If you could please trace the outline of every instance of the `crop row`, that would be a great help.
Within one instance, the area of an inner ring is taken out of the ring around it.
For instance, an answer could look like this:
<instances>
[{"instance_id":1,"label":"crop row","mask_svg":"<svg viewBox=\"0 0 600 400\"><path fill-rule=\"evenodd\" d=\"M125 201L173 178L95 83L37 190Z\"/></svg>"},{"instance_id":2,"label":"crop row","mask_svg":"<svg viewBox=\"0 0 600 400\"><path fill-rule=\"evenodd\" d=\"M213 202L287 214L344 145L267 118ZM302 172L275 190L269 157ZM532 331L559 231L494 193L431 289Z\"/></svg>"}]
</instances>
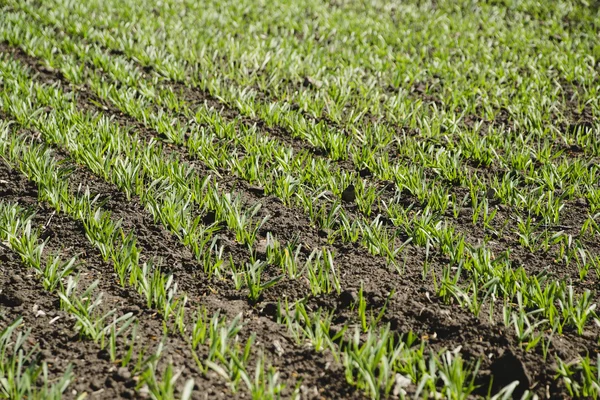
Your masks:
<instances>
[{"instance_id":1,"label":"crop row","mask_svg":"<svg viewBox=\"0 0 600 400\"><path fill-rule=\"evenodd\" d=\"M570 241L569 237L565 235L539 235L533 236L531 228L532 226L532 218L528 216L528 218L518 225L520 230L520 235L519 235L522 239L522 243L526 245L529 248L533 250L536 246L540 246L548 248L549 245L559 243L561 242L563 238ZM426 236L418 235L422 232L417 229L413 228L412 231L417 233L411 235L409 230L406 227L409 215L408 216L404 210L404 218L403 219L399 219L403 214L399 214L398 211L402 211L399 206L398 208L392 208L392 211L396 214L392 220L396 225L405 226L405 232L409 232L409 237L416 238L417 239L417 243L425 246L430 247L428 242L429 238L427 237L428 233L433 235L432 230L435 231L435 229L429 230L423 230ZM383 253L385 255L394 255L397 249L392 250L391 252L389 244L388 246L384 246L379 245L382 239L386 239L385 230L381 230L381 224L376 218L375 223L375 232L379 234L375 236L376 242L377 247L375 248L375 252ZM367 229L372 227L367 226L366 228L359 229L355 226L348 226L349 222L347 224L341 226L340 231L340 235L347 235L347 237L343 237L343 239L357 240L360 233L368 232L367 234L371 233L372 229ZM130 100L126 105L120 104L123 109L145 121L149 120L144 116L139 114L134 110L140 110L145 108L137 105L132 101ZM437 226L434 224L429 224L433 229L434 225L437 229L437 238L434 235L434 239L443 244L444 240L444 234L446 237L451 236L452 230L446 231L439 231L439 223ZM178 137L172 133L166 135L173 141L181 143L182 139L177 140L186 129L180 129L181 134ZM435 216L429 216L426 209L424 213L426 223L430 223L431 221L436 222ZM162 125L158 123L149 123L159 131L161 131L161 126L168 126L165 121ZM593 225L594 220L590 219L588 223L584 224L586 228L592 227L593 230L594 223ZM486 203L484 202L481 206L477 205L472 208L476 209L478 214L482 208ZM313 204L308 202L309 196L298 196L305 199L308 200L304 202L303 201L304 205L309 204ZM334 219L327 216L325 223L331 224ZM563 244L558 254L565 254L565 248ZM350 221L350 218L346 217L344 218L342 213L341 222L346 221ZM237 170L246 171L252 171L252 168L240 168ZM205 160L209 159L214 161L215 160L207 156L201 157L201 159ZM586 260L591 260L593 266L594 261L594 257L586 257ZM559 203L559 199L555 199L553 203L558 207ZM256 167L260 170L261 168L264 172L268 166L264 165L262 168ZM576 254L579 252L574 249L570 251L572 254ZM327 225L320 225L326 229L328 229L331 227ZM193 148L198 148L202 146L196 143ZM586 271L591 267L587 266L584 266L584 270ZM484 212L484 221L488 218ZM111 92L116 95L113 98L118 94L118 91ZM285 181L284 183L283 188L289 187L289 184L285 186ZM284 196L284 201L290 197L288 196ZM268 151L263 151L262 154L268 154ZM255 150L251 148L249 152L251 154L253 154L252 150ZM193 140L193 135L191 140L189 138L188 143ZM372 238L367 243L373 242ZM252 135L248 135L248 137L256 137ZM262 176L267 176L267 174L262 174ZM389 208L388 209L388 215L390 215ZM567 257L567 262L570 258L572 257ZM454 248L457 245L455 241ZM381 250L382 246L384 249L384 251ZM484 211L487 207L483 207ZM405 221L404 225L401 221ZM458 244L460 246L460 241L458 241ZM248 157L243 158L248 160ZM377 228L380 228L378 233ZM587 275L585 273L581 276ZM335 204L333 209L335 210ZM540 237L542 240L540 243ZM208 146L203 146L204 148ZM389 239L386 241L389 242ZM373 250L373 247L370 248Z\"/></svg>"},{"instance_id":2,"label":"crop row","mask_svg":"<svg viewBox=\"0 0 600 400\"><path fill-rule=\"evenodd\" d=\"M358 169L367 167L379 178L397 181L399 188L404 188L422 201L427 198L428 192L422 190L426 185L404 182L407 174L423 176L423 172L415 174L414 170L404 167L399 171L395 171L388 166L398 159L406 159L414 162L419 161L421 171L432 171L446 181L467 186L473 178L462 158L466 157L468 162L486 166L492 165L505 171L504 178L500 177L495 184L483 169L483 181L475 183L478 194L482 192L481 188L491 183L496 186L506 178L516 185L528 185L520 194L526 196L532 185L544 191L557 191L569 198L581 191L577 186L581 185L595 193L593 186L596 165L580 158L563 160L557 168L551 163L566 151L554 143L561 131L544 135L543 142L536 137L520 133L515 137L506 134L504 130L489 132L483 137L472 135L473 131L459 129L454 138L448 139L446 135L427 135L425 144L415 141L410 137L395 139L396 135L392 133L381 136L377 135L365 141L376 144L379 150L373 150L360 138L352 144L347 142L350 135L333 128L327 128L322 124L300 119L293 117L288 118L272 114L273 110L280 108L276 102L260 106L261 102L252 100L238 111L247 116L258 116L270 126L281 127L295 137L307 140L313 145L324 150L334 159L343 153L343 158L349 158ZM586 128L578 132L592 141L578 147L586 151L594 149L593 130ZM222 99L235 108L239 102L239 93L229 96L219 93L212 93L216 98ZM92 30L78 35L97 37L98 42L106 46L108 40ZM60 24L62 18L52 20L62 30L68 31L74 25ZM523 171L523 180L509 178L517 171ZM499 200L506 202L504 191L496 190L492 194L498 193ZM532 209L529 202L520 202L516 205L527 206L527 210L538 211ZM257 111L254 107L261 107L270 110L270 114ZM212 87L210 82L196 82L201 87ZM593 193L590 197L591 209L596 209ZM49 17L43 17L32 12L39 20L47 21ZM395 150L390 161L390 144ZM137 53L130 56L137 60L142 56ZM193 77L192 71L182 70L182 74L187 73ZM70 43L66 48L73 49L77 47ZM112 50L124 51L121 47L117 49L113 45ZM146 90L142 88L143 93L153 93ZM567 147L572 144L567 140ZM311 133L314 128L319 130ZM120 71L119 76L125 76Z\"/></svg>"},{"instance_id":3,"label":"crop row","mask_svg":"<svg viewBox=\"0 0 600 400\"><path fill-rule=\"evenodd\" d=\"M149 18L151 5L95 3L69 8L74 14L71 30L87 31L92 25L106 29L115 43L123 43L126 50L132 50L131 37L138 43L152 46L139 58L145 63L156 63L165 74L180 78L179 65L191 66L204 75L221 75L245 87L257 88L275 98L293 98L303 108L319 116L325 109L330 119L353 121L365 115L378 116L384 112L393 118L420 113L410 113L415 107L402 98L414 83L423 82L428 86L441 86L450 111L459 106L467 112L483 112L493 116L502 106L521 119L535 116L534 125L552 112L552 106L544 95L555 101L561 97L561 92L555 93L553 79L573 82L591 88L593 58L579 56L590 51L594 19L582 8L563 4L548 6L544 18L557 21L571 14L586 27L587 36L575 37L560 24L526 26L527 12L540 12L533 3L509 12L493 5L480 5L474 14L471 4L441 4L427 13L427 5L402 4L392 18L374 17L364 10L354 11L353 7L334 10L317 1L297 7L290 3L278 11L266 6L269 12L246 4L214 2L200 8L193 4L174 2L157 11L159 18ZM121 22L125 15L135 21L136 30L125 36L127 29ZM510 29L498 22L503 14L511 19ZM504 52L489 43L504 42L508 47ZM580 102L581 106L595 97L592 90ZM307 13L315 18L311 23L297 17ZM526 76L528 87L513 87ZM59 14L54 3L43 11ZM390 52L399 47L401 56L390 57ZM550 35L562 37L557 41L544 39ZM84 22L87 15L95 15L93 21ZM181 38L184 29L194 33ZM399 96L394 93L398 87L404 89ZM300 87L308 76L307 88ZM535 51L525 43L535 43ZM281 82L293 82L290 88ZM491 69L490 60L498 61ZM237 17L243 9L244 19ZM537 69L526 68L534 63ZM475 82L479 90L472 90ZM507 98L517 99L508 103Z\"/></svg>"},{"instance_id":4,"label":"crop row","mask_svg":"<svg viewBox=\"0 0 600 400\"><path fill-rule=\"evenodd\" d=\"M173 275L166 276L156 267L152 268L148 262L139 265L140 252L131 233L125 234L96 203L87 190L74 196L68 189L67 177L70 170L57 164L51 153L42 147L19 138L4 136L3 153L11 163L18 163L20 169L38 184L41 199L49 202L58 211L62 211L83 222L88 239L114 266L122 285L133 285L148 300L148 307L157 309L167 321L171 319L175 330L183 335L186 329L184 325L185 297L176 297L176 284L171 288ZM309 316L299 302L293 314L279 311L283 322L297 337L298 343L309 337L318 351L329 349L337 351L336 359L343 359L348 381L374 396L397 389L395 376L400 372L408 373L404 387L412 380L418 382L417 393L436 391L441 382L447 381L452 374L457 374L441 390L449 395L455 391L468 393L474 390L472 372L456 354L447 353L438 359L431 354L429 364L424 363L423 347L412 348L415 339L397 342L389 331L372 332L371 321L363 326L369 336L365 342L359 341L358 330L353 339L339 348L334 344L340 334L329 336L329 331L322 328L332 323L327 316L316 313ZM99 314L92 312L100 303L100 297L93 298L94 283L85 291L76 294L76 281L70 277L75 261L63 262L53 257L44 266L40 261L44 246L31 226L29 218L21 216L17 207L8 205L5 210L7 232L10 245L44 277L45 287L49 290L56 289L64 307L75 315L76 327L81 336L111 347L109 352L114 359L116 352L116 338L131 322L131 314L122 315L108 323L107 319L114 314L114 310ZM231 342L241 327L237 319L224 327L218 315L209 320L204 312L196 315L189 338L192 351L200 345L210 344L209 358L201 363L205 368L210 368L231 381L234 391L240 381L244 381L255 398L263 398L270 393L273 397L281 388L276 382L276 375L263 372L271 378L251 381L245 373L244 364L248 359L252 341L247 342L241 353L237 353ZM156 382L156 358L152 358L143 364L142 383L148 386L155 396L172 396L174 380L163 378L163 383ZM182 396L191 394L192 383L186 383ZM365 308L359 305L359 313L366 322ZM258 372L264 366L259 358ZM324 339L329 347L321 346ZM379 370L382 365L389 366L384 370ZM6 125L3 132L8 133L9 129ZM224 365L218 364L214 360L222 361ZM118 323L125 325L116 329ZM365 303L361 295L359 302ZM128 360L122 360L127 367Z\"/></svg>"},{"instance_id":5,"label":"crop row","mask_svg":"<svg viewBox=\"0 0 600 400\"><path fill-rule=\"evenodd\" d=\"M442 283L440 286L440 294L444 297L451 298L453 297L463 304L467 304L477 313L479 313L480 307L480 302L477 298L478 285L475 285L474 288L473 300L464 303L463 299L462 290L456 287L456 281L457 283L456 277L451 277L451 275L443 272L442 277ZM446 232L442 231L437 233L438 237L442 237L441 241L444 246L444 237L450 238L452 231L448 231ZM450 254L452 257L452 252L461 251L461 243L460 241L457 243L455 242L450 250ZM508 292L512 299L515 293L515 290L506 290L505 288L504 293ZM241 232L244 232L244 226L238 226L237 235L242 234ZM351 230L345 229L341 229L342 232L346 232L346 234L353 235ZM486 286L487 282L485 274L482 282L482 286ZM428 247L427 237L424 242L418 243ZM547 310L548 315L552 315L556 313L551 310ZM509 278L509 282L512 280L513 284L517 282L517 279L514 278L512 279ZM424 276L428 273L426 264L424 270ZM472 269L469 265L464 269ZM502 279L501 277L501 282L505 282L506 278ZM460 255L457 256L456 259L461 259ZM450 290L445 289L446 286L450 287ZM491 293L495 295L495 288ZM259 292L252 290L252 292L258 294ZM551 240L556 240L556 237L552 237ZM130 102L131 107L134 107L133 103ZM565 290L560 290L559 292L563 293ZM430 226L433 228L435 225L431 224ZM235 218L233 219L237 221L239 219ZM439 229L439 225L435 228ZM577 254L577 251L572 253ZM591 258L592 263L594 258ZM583 267L587 270L588 267ZM260 288L260 281L258 284ZM124 175L122 174L115 174L118 175ZM124 146L126 148L130 146ZM133 163L128 165L134 165ZM133 171L135 175L136 171ZM347 217L346 220L350 220ZM548 236L547 239L551 239ZM388 254L394 254L389 252ZM455 275L459 277L459 274ZM483 297L487 299L487 296ZM551 300L550 303L554 303ZM196 146L199 147L201 146ZM307 198L309 197L304 197ZM314 289L313 292L314 294Z\"/></svg>"},{"instance_id":6,"label":"crop row","mask_svg":"<svg viewBox=\"0 0 600 400\"><path fill-rule=\"evenodd\" d=\"M294 88L291 64L279 63L289 50L305 56L313 39L286 42L268 32L265 37L239 34L257 22L258 14L239 25L221 19L223 30L192 29L194 40L206 41L202 58L196 52L202 42L176 44L180 38L175 16L186 18L193 4L170 4L162 18L149 18L149 4L114 8L107 2L80 6L76 11L57 4L54 10L33 2L3 2L0 57L1 114L28 134L18 138L4 125L3 154L40 187L40 199L67 213L85 226L86 236L107 262L113 265L119 284L129 286L164 318L165 332L184 339L191 348L197 370L221 376L233 392L241 388L255 396L277 397L281 393L301 393L288 376L281 383L275 366L279 361L252 351L257 336L242 329L241 316L227 322L217 313L210 317L188 299L214 286L248 300L245 308L252 315L269 300L278 299L278 291L294 293L287 301L278 301L275 323L285 328L297 350L307 340L316 353L327 353L343 369L347 383L370 396L439 393L454 398L482 391L487 383L475 382L482 362L486 368L489 360L462 359L459 349L429 348L427 334L419 341L390 316L410 303L395 294L398 288L416 294L418 289L408 287L416 283L425 288L428 301L460 305L456 313L482 318L487 312L490 324L502 327L501 337L540 362L556 358L555 375L573 396L597 396L597 379L592 355L567 363L558 358L557 336L573 339L573 348L598 327L593 285L600 273L598 234L598 152L593 123L572 123L570 116L549 125L539 122L571 110L573 99L561 103L556 92L548 98L548 78L537 81L533 94L521 93L516 106L510 109L512 128L495 125L469 127L452 111L457 101L443 101L450 108L437 110L438 102L423 110L419 102L404 100L412 109L391 108L398 115L409 113L411 128L421 132L409 137L405 128L402 135L388 122L395 117L380 109L378 86L389 78L377 73L379 67L360 66L378 77L360 85L350 73L333 85L328 77L321 91L317 79L305 78L306 90ZM70 170L58 164L79 165L123 193L123 202L140 202L145 212L195 258L194 275L143 254L134 229L126 228L103 209L103 200L83 188L69 189ZM84 309L90 296L77 294L75 281L59 274L47 284L75 314ZM92 316L98 323L78 323L85 336L103 343L104 315ZM368 272L378 271L392 283L386 301L374 300L377 283L369 279ZM589 76L570 63L558 75L575 74L569 80L590 89ZM160 391L156 362L145 363L145 384ZM348 248L375 266L356 272L356 262L345 266ZM292 216L301 228L296 233L283 230L278 224ZM277 54L265 53L262 39L268 38L283 50ZM135 20L134 41L121 18L128 12ZM249 60L268 60L254 73L243 66ZM183 277L201 278L210 285L202 290ZM336 63L361 59L349 45L349 57L335 58ZM385 263L394 267L406 283L379 267ZM543 272L538 265L528 265L532 256L550 264ZM368 24L369 18L357 15L352 5L340 8ZM585 99L583 119L598 105ZM333 306L351 297L349 311ZM510 396L516 385L507 386L498 396ZM243 51L225 56L218 47ZM169 20L164 38L158 21ZM327 57L313 63L324 72ZM82 18L101 10L107 13L98 18ZM164 396L172 396L173 385L164 386ZM361 42L369 56L373 42ZM387 122L373 123L372 114ZM473 98L459 91L461 101ZM483 108L494 114L485 98Z\"/></svg>"}]
</instances>

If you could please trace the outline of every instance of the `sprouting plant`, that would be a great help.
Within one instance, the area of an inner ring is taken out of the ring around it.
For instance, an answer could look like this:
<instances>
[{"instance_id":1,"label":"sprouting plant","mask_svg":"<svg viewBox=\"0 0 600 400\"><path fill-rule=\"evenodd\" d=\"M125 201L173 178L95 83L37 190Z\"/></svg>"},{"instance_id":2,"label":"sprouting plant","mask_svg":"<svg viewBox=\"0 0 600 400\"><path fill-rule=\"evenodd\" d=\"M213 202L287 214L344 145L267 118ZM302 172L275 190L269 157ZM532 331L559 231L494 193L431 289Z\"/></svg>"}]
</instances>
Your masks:
<instances>
[{"instance_id":1,"label":"sprouting plant","mask_svg":"<svg viewBox=\"0 0 600 400\"><path fill-rule=\"evenodd\" d=\"M47 362L40 362L37 355L38 351L37 345L30 346L30 331L20 331L23 321L20 317L7 325L0 333L0 397L10 399L28 399L32 398L49 399L60 399L74 378L71 365L67 368L61 377L51 382Z\"/></svg>"},{"instance_id":2,"label":"sprouting plant","mask_svg":"<svg viewBox=\"0 0 600 400\"><path fill-rule=\"evenodd\" d=\"M171 399L175 398L176 384L182 373L182 370L174 371L172 363L168 363L159 377L158 365L164 348L162 341L157 348L156 353L143 362L142 371L139 381L138 387L145 386L153 398L163 400ZM192 395L194 384L194 378L189 378L185 383L180 396L181 400L189 400Z\"/></svg>"},{"instance_id":3,"label":"sprouting plant","mask_svg":"<svg viewBox=\"0 0 600 400\"><path fill-rule=\"evenodd\" d=\"M304 266L303 271L307 276L310 283L311 290L315 296L322 293L329 293L335 290L339 294L341 290L339 279L337 275L333 260L333 255L328 248L322 250L314 250L309 256Z\"/></svg>"},{"instance_id":4,"label":"sprouting plant","mask_svg":"<svg viewBox=\"0 0 600 400\"><path fill-rule=\"evenodd\" d=\"M561 378L568 391L571 396L579 398L590 398L597 399L600 395L600 357L597 357L596 362L588 355L567 363L556 357L557 369L556 378Z\"/></svg>"},{"instance_id":5,"label":"sprouting plant","mask_svg":"<svg viewBox=\"0 0 600 400\"><path fill-rule=\"evenodd\" d=\"M66 277L72 273L77 267L77 259L74 257L65 262L57 255L48 259L42 273L43 275L43 284L45 289L51 292L58 288Z\"/></svg>"},{"instance_id":6,"label":"sprouting plant","mask_svg":"<svg viewBox=\"0 0 600 400\"><path fill-rule=\"evenodd\" d=\"M363 285L361 282L361 286L358 293L358 303L352 306L356 307L363 331L365 334L368 330L377 326L382 319L385 314L389 300L394 295L394 291L390 292L385 302L381 308L376 314L371 309L370 316L367 315L367 301L364 295Z\"/></svg>"},{"instance_id":7,"label":"sprouting plant","mask_svg":"<svg viewBox=\"0 0 600 400\"><path fill-rule=\"evenodd\" d=\"M475 379L479 366L479 361L473 365L469 366L465 362L460 355L450 351L447 351L442 354L438 363L438 374L444 385L441 393L444 397L454 399L467 399L476 388Z\"/></svg>"},{"instance_id":8,"label":"sprouting plant","mask_svg":"<svg viewBox=\"0 0 600 400\"><path fill-rule=\"evenodd\" d=\"M253 302L257 301L263 291L273 286L283 278L283 274L270 279L266 282L262 282L263 271L267 264L257 259L253 264L247 263L245 271L244 270L245 281L249 291L248 298Z\"/></svg>"},{"instance_id":9,"label":"sprouting plant","mask_svg":"<svg viewBox=\"0 0 600 400\"><path fill-rule=\"evenodd\" d=\"M572 323L577 329L578 335L582 334L586 324L591 317L596 317L595 311L597 304L592 302L593 300L591 292L587 290L577 299L574 293L573 285L569 285L565 290L561 290L558 302L564 319Z\"/></svg>"},{"instance_id":10,"label":"sprouting plant","mask_svg":"<svg viewBox=\"0 0 600 400\"><path fill-rule=\"evenodd\" d=\"M94 297L94 292L98 285L98 281L95 281L90 285L81 293L77 293L77 281L69 276L64 292L58 292L61 302L61 307L75 316L76 320L75 328L79 333L83 337L89 338L95 341L104 340L105 336L110 333L112 327L121 324L118 333L122 333L134 320L132 312L115 317L116 310L111 310L103 314L98 312L98 307L102 301L102 294ZM110 317L114 317L111 323L105 321Z\"/></svg>"}]
</instances>

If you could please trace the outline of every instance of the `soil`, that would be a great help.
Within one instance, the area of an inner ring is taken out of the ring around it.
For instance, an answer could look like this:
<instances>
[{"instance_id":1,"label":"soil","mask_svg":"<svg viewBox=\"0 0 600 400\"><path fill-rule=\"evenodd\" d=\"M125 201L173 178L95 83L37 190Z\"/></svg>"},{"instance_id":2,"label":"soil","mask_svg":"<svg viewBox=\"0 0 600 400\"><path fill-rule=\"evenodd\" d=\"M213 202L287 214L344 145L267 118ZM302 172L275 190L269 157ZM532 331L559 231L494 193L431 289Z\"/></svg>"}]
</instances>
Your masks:
<instances>
[{"instance_id":1,"label":"soil","mask_svg":"<svg viewBox=\"0 0 600 400\"><path fill-rule=\"evenodd\" d=\"M277 323L274 313L276 301L286 298L292 301L306 297L308 307L320 307L333 314L335 324L358 324L356 313L350 309L360 287L364 287L369 309L379 310L390 296L382 324L389 324L393 332L401 336L413 331L434 350L459 348L468 361L482 360L477 379L482 395L486 394L492 374L494 389L519 379L519 393L528 388L544 398L566 398L568 392L555 381L552 363L545 361L540 351L524 352L519 345L513 331L489 322L484 312L479 320L468 310L444 303L434 295L435 289L430 278L423 280L421 275L426 256L424 249L409 245L403 253L405 268L402 276L388 267L383 257L373 256L362 246L335 242L331 245L300 211L285 206L274 196L266 196L242 180L224 171L220 183L223 190L241 196L247 204L262 203L260 217L268 214L270 218L259 234L263 240L269 231L285 242L298 235L301 242L312 248L328 246L335 252L343 291L339 294L312 296L307 284L299 280L284 279L266 291L257 303L249 302L245 291L236 291L229 282L206 277L190 252L161 226L157 225L138 199L128 200L118 189L73 163L63 150L56 149L58 156L76 167L69 180L72 188L82 184L106 201L104 207L111 211L114 219L122 219L124 230L134 232L146 258L155 256L163 259L163 267L173 273L180 289L189 295L188 314L202 304L210 314L219 311L231 319L241 312L246 323L241 335L243 340L254 332L269 361L278 369L286 386L286 398L301 381L303 398L361 398L362 394L345 383L344 371L328 353L320 353L295 343L284 326ZM36 340L52 359L56 375L72 363L77 380L69 390L83 391L108 398L126 398L133 395L136 376L116 377L117 366L104 357L97 344L80 339L65 316L49 327L50 316L63 316L53 295L47 294L11 251L1 248L0 253L0 288L9 288L0 312L5 322L23 315ZM140 341L154 349L163 332L160 317L146 307L141 295L119 286L111 265L102 262L99 252L88 243L79 223L39 202L35 185L0 161L0 195L2 200L15 201L35 209L38 221L49 241L48 250L59 250L71 255L79 254L83 263L80 270L85 282L100 281L100 289L107 294L105 303L123 313L134 310L140 322ZM77 100L83 109L112 116L114 122L148 140L155 138L158 134L94 96L90 91L72 88L59 72L42 68L39 62L18 49L2 44L0 51L9 53L35 71L40 82L61 84L67 90L77 91ZM220 378L213 374L202 374L190 359L184 339L174 334L167 338L167 353L177 369L185 370L180 385L189 377L194 377L198 388L210 398L219 396L229 398L233 395ZM570 331L553 340L548 361L557 355L565 361L596 350L598 331L591 329L581 337ZM248 249L236 243L230 231L221 231L220 239L236 264L248 258ZM543 256L530 258L528 254L516 252L511 255L531 273L544 269L551 259ZM198 175L211 172L183 148L164 146L165 155L174 154L196 168ZM208 99L208 94L173 83L173 89L191 102ZM581 204L568 204L563 212L568 218L562 223L580 227ZM463 216L455 222L476 241L485 231L471 228ZM435 255L429 262L433 271L440 271L445 259ZM554 272L560 276L574 277L577 269L559 267ZM516 237L508 236L498 247L497 251L515 246ZM35 318L34 303L47 312L48 318ZM282 138L286 133L268 130L263 122L258 128ZM305 142L290 140L288 144L307 149ZM494 321L501 321L501 310L494 310ZM590 285L581 288L594 287L598 281L591 277ZM348 205L348 212L357 212ZM510 209L502 216L508 218ZM236 112L230 109L223 114Z\"/></svg>"}]
</instances>

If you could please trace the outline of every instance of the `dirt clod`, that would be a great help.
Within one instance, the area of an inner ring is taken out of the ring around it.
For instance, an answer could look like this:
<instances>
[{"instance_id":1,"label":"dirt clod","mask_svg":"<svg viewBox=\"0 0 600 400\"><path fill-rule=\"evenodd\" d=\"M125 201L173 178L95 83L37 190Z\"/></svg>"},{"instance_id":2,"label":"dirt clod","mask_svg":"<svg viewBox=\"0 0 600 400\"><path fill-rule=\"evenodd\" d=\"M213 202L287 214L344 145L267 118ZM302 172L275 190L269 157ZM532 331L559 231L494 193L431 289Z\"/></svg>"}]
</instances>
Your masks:
<instances>
[{"instance_id":1,"label":"dirt clod","mask_svg":"<svg viewBox=\"0 0 600 400\"><path fill-rule=\"evenodd\" d=\"M0 304L1 304L8 307L17 307L23 304L24 300L24 298L19 294L11 290L7 290L1 293L0 294Z\"/></svg>"},{"instance_id":2,"label":"dirt clod","mask_svg":"<svg viewBox=\"0 0 600 400\"><path fill-rule=\"evenodd\" d=\"M523 363L514 353L511 349L506 349L492 364L490 368L493 378L493 392L496 392L515 381L519 381L519 384L513 394L519 399L530 386L531 382L529 374L526 367Z\"/></svg>"}]
</instances>

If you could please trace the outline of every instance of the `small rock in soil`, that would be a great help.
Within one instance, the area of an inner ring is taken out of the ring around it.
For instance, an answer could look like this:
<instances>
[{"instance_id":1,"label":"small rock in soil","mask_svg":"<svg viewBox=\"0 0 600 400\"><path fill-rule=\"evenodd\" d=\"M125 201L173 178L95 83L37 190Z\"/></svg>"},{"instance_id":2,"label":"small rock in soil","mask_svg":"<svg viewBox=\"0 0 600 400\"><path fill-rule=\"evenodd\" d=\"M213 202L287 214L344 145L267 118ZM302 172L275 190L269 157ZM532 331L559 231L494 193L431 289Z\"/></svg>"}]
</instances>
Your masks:
<instances>
[{"instance_id":1,"label":"small rock in soil","mask_svg":"<svg viewBox=\"0 0 600 400\"><path fill-rule=\"evenodd\" d=\"M309 76L305 76L307 77L304 77L303 84L304 87L312 87L318 89L319 89L322 87L322 83L319 81Z\"/></svg>"},{"instance_id":2,"label":"small rock in soil","mask_svg":"<svg viewBox=\"0 0 600 400\"><path fill-rule=\"evenodd\" d=\"M209 211L203 216L202 221L203 223L208 224L215 222L216 218L215 212L211 211Z\"/></svg>"},{"instance_id":3,"label":"small rock in soil","mask_svg":"<svg viewBox=\"0 0 600 400\"><path fill-rule=\"evenodd\" d=\"M48 349L44 349L40 351L40 354L44 360L49 360L53 358L53 356L52 352Z\"/></svg>"},{"instance_id":4,"label":"small rock in soil","mask_svg":"<svg viewBox=\"0 0 600 400\"><path fill-rule=\"evenodd\" d=\"M110 355L107 349L101 349L98 353L97 355L99 359L104 360L110 360Z\"/></svg>"},{"instance_id":5,"label":"small rock in soil","mask_svg":"<svg viewBox=\"0 0 600 400\"><path fill-rule=\"evenodd\" d=\"M409 386L411 384L411 380L402 375L398 373L397 373L395 377L395 383L393 391L393 395L395 396L404 395L406 394L405 388Z\"/></svg>"},{"instance_id":6,"label":"small rock in soil","mask_svg":"<svg viewBox=\"0 0 600 400\"><path fill-rule=\"evenodd\" d=\"M104 385L97 379L94 379L90 384L90 388L95 391L102 389Z\"/></svg>"},{"instance_id":7,"label":"small rock in soil","mask_svg":"<svg viewBox=\"0 0 600 400\"><path fill-rule=\"evenodd\" d=\"M131 375L130 371L126 368L125 367L121 367L112 375L114 375L114 379L117 381L123 382L128 380L131 379Z\"/></svg>"},{"instance_id":8,"label":"small rock in soil","mask_svg":"<svg viewBox=\"0 0 600 400\"><path fill-rule=\"evenodd\" d=\"M329 235L329 231L324 229L320 229L318 232L319 237L323 238L327 238Z\"/></svg>"},{"instance_id":9,"label":"small rock in soil","mask_svg":"<svg viewBox=\"0 0 600 400\"><path fill-rule=\"evenodd\" d=\"M267 245L268 243L266 239L259 239L255 244L255 249L258 253L263 254L265 254L267 250Z\"/></svg>"},{"instance_id":10,"label":"small rock in soil","mask_svg":"<svg viewBox=\"0 0 600 400\"><path fill-rule=\"evenodd\" d=\"M274 345L275 352L278 356L282 356L284 354L284 350L281 344L278 340L274 340L273 343L273 347Z\"/></svg>"},{"instance_id":11,"label":"small rock in soil","mask_svg":"<svg viewBox=\"0 0 600 400\"><path fill-rule=\"evenodd\" d=\"M372 173L369 168L364 168L359 171L359 176L365 178L363 177L368 177L372 176Z\"/></svg>"},{"instance_id":12,"label":"small rock in soil","mask_svg":"<svg viewBox=\"0 0 600 400\"><path fill-rule=\"evenodd\" d=\"M383 304L383 299L381 296L377 295L373 295L372 300L371 298L372 305L378 306L382 304Z\"/></svg>"},{"instance_id":13,"label":"small rock in soil","mask_svg":"<svg viewBox=\"0 0 600 400\"><path fill-rule=\"evenodd\" d=\"M130 312L134 315L137 315L141 313L141 309L139 306L135 305L132 305L127 308L126 312Z\"/></svg>"}]
</instances>

